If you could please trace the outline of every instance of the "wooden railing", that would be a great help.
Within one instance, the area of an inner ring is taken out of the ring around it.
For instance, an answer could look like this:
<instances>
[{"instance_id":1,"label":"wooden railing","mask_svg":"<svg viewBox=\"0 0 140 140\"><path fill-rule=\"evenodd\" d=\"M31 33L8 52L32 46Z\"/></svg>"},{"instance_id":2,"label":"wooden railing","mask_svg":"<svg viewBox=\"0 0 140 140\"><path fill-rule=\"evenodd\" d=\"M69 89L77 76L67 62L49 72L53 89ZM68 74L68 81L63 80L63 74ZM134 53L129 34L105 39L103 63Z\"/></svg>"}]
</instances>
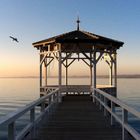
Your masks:
<instances>
[{"instance_id":1,"label":"wooden railing","mask_svg":"<svg viewBox=\"0 0 140 140\"><path fill-rule=\"evenodd\" d=\"M0 127L7 126L8 126L8 140L20 140L25 137L28 133L32 133L30 134L33 138L34 137L36 132L35 131L35 125L39 123L46 112L49 112L50 108L52 110L56 102L57 103L59 100L59 94L58 89L55 89L55 90L49 93L49 94L42 97L26 106L19 110L13 113L12 113L5 117L1 120L0 121ZM28 125L24 127L20 133L16 134L16 123L17 119L18 119L26 113L29 112L30 110L30 123L28 123ZM40 105L41 106L41 110L39 115L36 117L35 111L35 107ZM46 100L47 102L48 105L46 105Z\"/></svg>"},{"instance_id":2,"label":"wooden railing","mask_svg":"<svg viewBox=\"0 0 140 140\"><path fill-rule=\"evenodd\" d=\"M128 119L128 113L133 115L139 119L140 121L140 112L139 112L125 104L123 102L116 98L99 89L94 89L93 100L94 98L95 103L99 105L101 110L102 109L104 110L104 114L106 117L107 113L108 112L109 112L111 116L111 125L114 125L115 120L116 121L120 123L122 127L122 140L129 140L127 139L128 133L132 135L136 140L140 140L140 133L134 128L129 124ZM116 109L115 111L116 106L120 107L121 111L122 111L121 116L121 117L117 115Z\"/></svg>"}]
</instances>

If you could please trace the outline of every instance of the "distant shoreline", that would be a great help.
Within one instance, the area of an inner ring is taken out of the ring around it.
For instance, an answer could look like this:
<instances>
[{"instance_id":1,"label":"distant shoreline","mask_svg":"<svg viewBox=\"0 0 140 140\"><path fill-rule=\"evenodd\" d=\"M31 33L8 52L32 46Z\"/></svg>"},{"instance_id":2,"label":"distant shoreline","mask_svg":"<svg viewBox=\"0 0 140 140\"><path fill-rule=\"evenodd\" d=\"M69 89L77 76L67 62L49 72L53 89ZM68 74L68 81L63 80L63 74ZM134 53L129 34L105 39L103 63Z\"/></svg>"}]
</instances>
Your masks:
<instances>
[{"instance_id":1,"label":"distant shoreline","mask_svg":"<svg viewBox=\"0 0 140 140\"><path fill-rule=\"evenodd\" d=\"M35 78L39 78L39 76L16 76L18 77L14 76L11 76L7 77L5 76L1 77L3 76L0 77L1 79L4 78L32 78L30 79ZM117 78L140 78L140 75L118 75ZM91 76L67 76L70 78L88 78ZM98 75L97 78L109 78L109 76L107 75ZM59 76L50 76L47 78L56 78ZM64 76L61 78L65 78L65 76Z\"/></svg>"}]
</instances>

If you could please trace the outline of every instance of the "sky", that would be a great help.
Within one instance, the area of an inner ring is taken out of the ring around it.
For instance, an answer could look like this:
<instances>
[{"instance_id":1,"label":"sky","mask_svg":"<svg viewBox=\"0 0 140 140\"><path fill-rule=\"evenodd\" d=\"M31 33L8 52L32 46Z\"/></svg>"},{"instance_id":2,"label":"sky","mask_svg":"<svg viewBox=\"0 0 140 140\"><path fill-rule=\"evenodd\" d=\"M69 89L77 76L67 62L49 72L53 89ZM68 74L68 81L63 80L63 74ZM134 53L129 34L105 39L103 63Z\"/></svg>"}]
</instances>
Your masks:
<instances>
[{"instance_id":1,"label":"sky","mask_svg":"<svg viewBox=\"0 0 140 140\"><path fill-rule=\"evenodd\" d=\"M39 76L39 53L34 47L33 49L32 43L41 40L45 39L52 36L71 31L76 29L76 21L78 15L81 21L80 28L81 30L85 30L93 33L111 38L122 41L126 44L118 51L118 74L140 74L140 7L140 0L1 0L0 3L0 77L19 76ZM86 75L88 69L84 64L79 65L81 70L80 73L82 75ZM75 75L79 74L79 70L78 72L75 63L70 69L71 75ZM18 37L19 43L14 42L8 37L11 36ZM100 74L106 74L103 72L99 65L98 72ZM54 69L49 71L51 76L54 72L55 74ZM55 66L51 66L52 68Z\"/></svg>"}]
</instances>

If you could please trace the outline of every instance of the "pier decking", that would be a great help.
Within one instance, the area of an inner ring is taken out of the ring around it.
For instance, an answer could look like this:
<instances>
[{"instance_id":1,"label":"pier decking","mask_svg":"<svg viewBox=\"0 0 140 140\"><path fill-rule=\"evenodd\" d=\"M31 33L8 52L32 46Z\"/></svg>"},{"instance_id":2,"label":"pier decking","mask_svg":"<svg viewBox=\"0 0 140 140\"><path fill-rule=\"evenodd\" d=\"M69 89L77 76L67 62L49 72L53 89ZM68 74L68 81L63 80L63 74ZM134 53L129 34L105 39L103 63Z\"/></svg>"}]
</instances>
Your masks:
<instances>
[{"instance_id":1,"label":"pier decking","mask_svg":"<svg viewBox=\"0 0 140 140\"><path fill-rule=\"evenodd\" d=\"M58 105L56 112L52 113L51 117L50 117L49 121L45 122L44 122L39 131L39 135L37 139L40 140L121 140L122 136L121 135L121 126L119 125L110 126L110 120L108 117L104 117L102 112L92 101L92 99L90 95L68 95L63 97L62 101L63 102Z\"/></svg>"}]
</instances>

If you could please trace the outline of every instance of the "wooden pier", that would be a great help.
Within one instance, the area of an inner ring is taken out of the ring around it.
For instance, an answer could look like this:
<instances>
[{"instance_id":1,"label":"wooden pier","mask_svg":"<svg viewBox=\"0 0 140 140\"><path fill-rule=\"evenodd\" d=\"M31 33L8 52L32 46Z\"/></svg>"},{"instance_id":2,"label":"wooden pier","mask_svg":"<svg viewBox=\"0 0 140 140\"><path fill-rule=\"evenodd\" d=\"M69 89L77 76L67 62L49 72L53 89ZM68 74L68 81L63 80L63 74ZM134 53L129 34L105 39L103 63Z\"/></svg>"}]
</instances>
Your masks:
<instances>
[{"instance_id":1,"label":"wooden pier","mask_svg":"<svg viewBox=\"0 0 140 140\"><path fill-rule=\"evenodd\" d=\"M49 120L45 122L42 123L42 125L39 130L39 134L37 138L39 140L121 140L122 136L122 132L121 127L122 126L118 125L111 126L109 116L104 117L103 112L104 111L99 110L99 107L95 105L92 101L92 97L89 95L67 95L62 98L62 103L59 104L56 111L51 114Z\"/></svg>"}]
</instances>

